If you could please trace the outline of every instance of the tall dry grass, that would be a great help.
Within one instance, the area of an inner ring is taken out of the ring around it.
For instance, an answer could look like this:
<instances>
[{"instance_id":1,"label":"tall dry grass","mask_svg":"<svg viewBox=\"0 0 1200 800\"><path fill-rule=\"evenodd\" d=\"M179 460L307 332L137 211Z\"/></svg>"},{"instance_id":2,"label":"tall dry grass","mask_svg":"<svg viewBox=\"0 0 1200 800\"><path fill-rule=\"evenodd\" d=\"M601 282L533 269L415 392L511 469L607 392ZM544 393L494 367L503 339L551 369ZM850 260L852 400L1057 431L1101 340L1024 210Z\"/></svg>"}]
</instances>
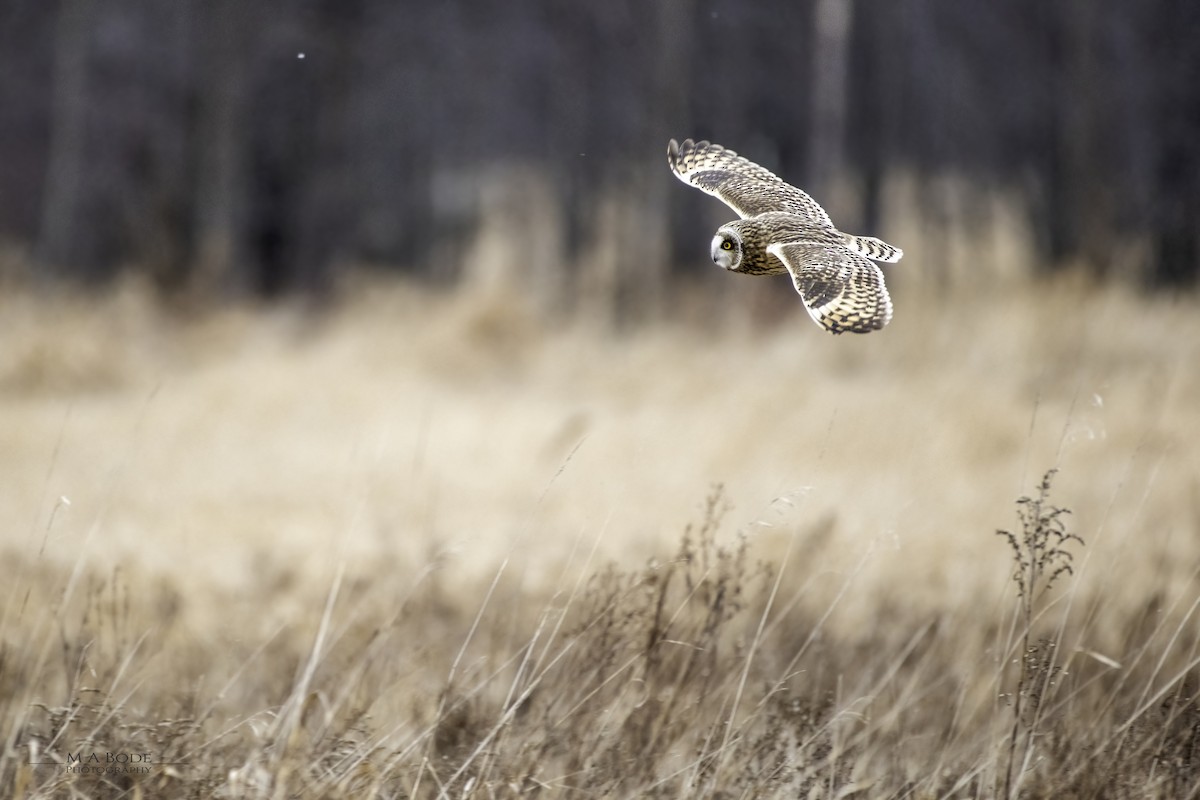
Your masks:
<instances>
[{"instance_id":1,"label":"tall dry grass","mask_svg":"<svg viewBox=\"0 0 1200 800\"><path fill-rule=\"evenodd\" d=\"M180 317L129 286L103 301L8 294L0 303L0 515L4 549L0 638L0 794L23 796L425 797L590 796L633 797L1187 797L1200 795L1200 505L1195 498L1200 472L1200 323L1194 299L1146 298L1066 284L942 296L906 283L896 271L897 319L875 336L828 338L799 313L760 320L684 309L659 326L620 335L543 322L516 303L367 285L330 311L240 309ZM73 757L150 753L149 771L69 772ZM1057 548L1071 559L1046 592L1038 588L1064 561L1022 572ZM788 309L765 290L753 308Z\"/></svg>"}]
</instances>

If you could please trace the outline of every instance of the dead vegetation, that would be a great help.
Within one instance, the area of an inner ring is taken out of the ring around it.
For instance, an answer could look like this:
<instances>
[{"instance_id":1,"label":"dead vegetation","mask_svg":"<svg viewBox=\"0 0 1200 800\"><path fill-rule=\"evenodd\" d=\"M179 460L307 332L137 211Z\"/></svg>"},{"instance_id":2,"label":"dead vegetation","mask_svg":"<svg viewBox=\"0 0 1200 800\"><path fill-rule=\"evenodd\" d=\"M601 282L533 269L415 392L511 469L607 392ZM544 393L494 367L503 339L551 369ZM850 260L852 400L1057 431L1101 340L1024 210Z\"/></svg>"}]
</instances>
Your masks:
<instances>
[{"instance_id":1,"label":"dead vegetation","mask_svg":"<svg viewBox=\"0 0 1200 800\"><path fill-rule=\"evenodd\" d=\"M896 326L894 338L833 344L799 324L723 335L670 325L630 341L528 327L498 350L473 340L477 310L401 293L377 292L320 320L240 314L176 324L125 298L118 330L91 351L30 369L76 323L102 328L103 308L71 315L56 329L25 305L11 325L0 399L5 413L0 634L0 787L11 797L626 797L1185 798L1200 795L1200 519L1194 497L1200 386L1190 364L1200 337L1192 308L1105 294L996 299L1009 317L982 302L925 325L921 297L909 297L912 327ZM109 379L75 381L78 359ZM110 771L79 772L93 752Z\"/></svg>"}]
</instances>

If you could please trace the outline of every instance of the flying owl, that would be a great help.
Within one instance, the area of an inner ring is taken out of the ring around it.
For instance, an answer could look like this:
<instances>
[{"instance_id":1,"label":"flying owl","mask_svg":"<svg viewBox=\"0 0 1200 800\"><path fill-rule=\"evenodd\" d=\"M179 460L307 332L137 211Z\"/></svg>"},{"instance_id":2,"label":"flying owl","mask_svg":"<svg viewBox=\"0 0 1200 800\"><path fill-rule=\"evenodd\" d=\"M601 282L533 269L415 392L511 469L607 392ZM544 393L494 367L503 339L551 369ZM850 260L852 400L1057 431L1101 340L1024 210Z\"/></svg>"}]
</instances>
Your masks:
<instances>
[{"instance_id":1,"label":"flying owl","mask_svg":"<svg viewBox=\"0 0 1200 800\"><path fill-rule=\"evenodd\" d=\"M768 170L718 145L686 139L681 144L672 139L668 146L668 162L676 177L727 203L742 218L719 227L711 243L712 260L726 270L753 275L790 274L812 320L831 333L866 333L883 328L891 320L893 309L881 269L872 261L897 262L903 251L876 238L847 234L836 229L825 210L805 192L788 184Z\"/></svg>"}]
</instances>

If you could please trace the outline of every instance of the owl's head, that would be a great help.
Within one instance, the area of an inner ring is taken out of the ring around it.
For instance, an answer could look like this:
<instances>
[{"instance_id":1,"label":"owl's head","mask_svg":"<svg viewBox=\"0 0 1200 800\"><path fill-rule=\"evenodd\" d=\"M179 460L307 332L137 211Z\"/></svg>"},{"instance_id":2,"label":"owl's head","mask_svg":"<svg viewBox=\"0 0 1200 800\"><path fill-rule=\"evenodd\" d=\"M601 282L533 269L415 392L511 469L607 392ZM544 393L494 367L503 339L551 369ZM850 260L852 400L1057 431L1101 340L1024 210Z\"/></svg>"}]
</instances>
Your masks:
<instances>
[{"instance_id":1,"label":"owl's head","mask_svg":"<svg viewBox=\"0 0 1200 800\"><path fill-rule=\"evenodd\" d=\"M743 259L743 238L735 223L730 223L718 229L711 243L711 257L716 264L726 270L738 271Z\"/></svg>"}]
</instances>

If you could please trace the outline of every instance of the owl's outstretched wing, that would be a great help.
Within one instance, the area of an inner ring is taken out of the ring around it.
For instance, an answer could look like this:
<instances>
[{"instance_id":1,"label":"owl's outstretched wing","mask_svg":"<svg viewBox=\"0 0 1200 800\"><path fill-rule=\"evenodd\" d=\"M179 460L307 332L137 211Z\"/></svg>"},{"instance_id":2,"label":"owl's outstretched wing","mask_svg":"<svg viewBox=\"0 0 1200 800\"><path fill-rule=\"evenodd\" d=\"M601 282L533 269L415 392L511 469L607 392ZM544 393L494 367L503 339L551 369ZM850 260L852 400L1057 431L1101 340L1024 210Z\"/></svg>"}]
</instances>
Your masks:
<instances>
[{"instance_id":1,"label":"owl's outstretched wing","mask_svg":"<svg viewBox=\"0 0 1200 800\"><path fill-rule=\"evenodd\" d=\"M801 217L814 226L833 228L833 223L823 208L805 192L785 182L765 168L721 146L706 141L696 142L687 138L681 144L672 139L668 146L668 162L675 175L681 180L723 201L744 218L767 212L787 212Z\"/></svg>"},{"instance_id":2,"label":"owl's outstretched wing","mask_svg":"<svg viewBox=\"0 0 1200 800\"><path fill-rule=\"evenodd\" d=\"M810 316L823 328L833 334L846 332L865 333L881 329L891 320L893 309L881 269L867 258L836 245L805 242L789 242L768 244L767 251L780 259L787 268Z\"/></svg>"}]
</instances>

